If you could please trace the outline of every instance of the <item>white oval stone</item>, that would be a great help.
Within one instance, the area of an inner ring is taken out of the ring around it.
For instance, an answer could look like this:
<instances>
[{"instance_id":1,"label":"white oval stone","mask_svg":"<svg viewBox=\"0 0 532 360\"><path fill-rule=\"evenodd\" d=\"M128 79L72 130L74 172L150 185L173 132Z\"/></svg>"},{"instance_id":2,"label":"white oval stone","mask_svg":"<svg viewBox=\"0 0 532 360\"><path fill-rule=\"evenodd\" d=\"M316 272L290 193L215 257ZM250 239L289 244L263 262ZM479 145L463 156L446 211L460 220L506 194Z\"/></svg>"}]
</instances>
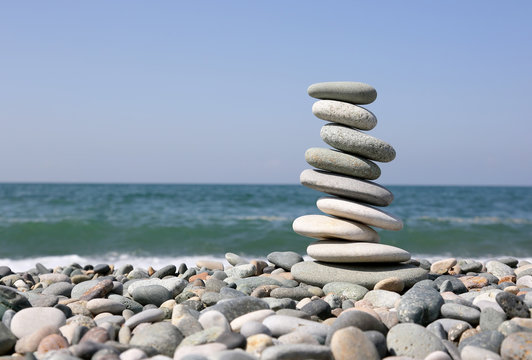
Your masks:
<instances>
[{"instance_id":1,"label":"white oval stone","mask_svg":"<svg viewBox=\"0 0 532 360\"><path fill-rule=\"evenodd\" d=\"M333 173L311 169L306 169L300 175L300 180L301 184L310 188L330 194L348 198L379 206L388 206L393 200L393 194L387 189L373 182Z\"/></svg>"},{"instance_id":2,"label":"white oval stone","mask_svg":"<svg viewBox=\"0 0 532 360\"><path fill-rule=\"evenodd\" d=\"M377 124L377 119L373 113L362 107L345 102L333 100L321 100L314 103L312 107L312 111L315 116L323 120L334 122L363 130L372 130Z\"/></svg>"},{"instance_id":3,"label":"white oval stone","mask_svg":"<svg viewBox=\"0 0 532 360\"><path fill-rule=\"evenodd\" d=\"M337 240L326 240L314 242L307 247L307 254L316 260L337 263L366 263L389 262L399 262L408 261L411 257L410 253L405 250L393 246L377 243L361 242L357 242Z\"/></svg>"},{"instance_id":4,"label":"white oval stone","mask_svg":"<svg viewBox=\"0 0 532 360\"><path fill-rule=\"evenodd\" d=\"M403 222L398 218L384 211L375 208L371 206L344 199L333 197L322 197L317 200L317 207L322 211L330 215L352 220L368 225L374 226L388 230L401 230L403 227Z\"/></svg>"},{"instance_id":5,"label":"white oval stone","mask_svg":"<svg viewBox=\"0 0 532 360\"><path fill-rule=\"evenodd\" d=\"M36 331L45 326L52 326L58 328L66 324L66 318L63 312L57 308L49 307L32 307L30 308L26 308L19 311L13 316L10 326L11 332L18 338L31 334Z\"/></svg>"},{"instance_id":6,"label":"white oval stone","mask_svg":"<svg viewBox=\"0 0 532 360\"><path fill-rule=\"evenodd\" d=\"M379 236L377 232L368 226L352 221L321 215L304 215L294 220L293 225L293 230L300 235L318 239L340 239L354 241L358 241L379 242Z\"/></svg>"}]
</instances>

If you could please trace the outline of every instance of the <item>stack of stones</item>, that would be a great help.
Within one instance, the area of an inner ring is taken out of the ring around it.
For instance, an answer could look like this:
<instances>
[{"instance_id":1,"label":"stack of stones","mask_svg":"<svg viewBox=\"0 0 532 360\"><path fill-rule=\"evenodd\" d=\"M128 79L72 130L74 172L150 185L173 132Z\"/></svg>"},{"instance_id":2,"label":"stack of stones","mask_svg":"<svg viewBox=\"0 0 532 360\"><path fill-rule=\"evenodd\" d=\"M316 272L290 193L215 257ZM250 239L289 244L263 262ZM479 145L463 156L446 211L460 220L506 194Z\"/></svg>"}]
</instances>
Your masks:
<instances>
[{"instance_id":1,"label":"stack of stones","mask_svg":"<svg viewBox=\"0 0 532 360\"><path fill-rule=\"evenodd\" d=\"M371 226L389 230L400 230L403 226L402 220L375 207L389 205L393 199L393 194L385 188L370 181L378 178L381 173L379 166L372 161L391 162L397 154L391 145L361 131L374 129L378 121L373 113L357 105L370 104L376 99L377 92L371 85L357 82L325 82L311 85L308 90L309 95L320 100L313 105L312 112L319 118L330 122L322 127L320 135L324 142L335 149L311 148L306 151L305 157L307 162L319 170L309 169L303 171L300 177L301 184L334 196L320 197L316 206L327 215L307 215L297 218L292 225L295 232L318 240L307 247L307 254L318 261L300 263L292 269L293 276L299 280L319 285L332 281L348 281L372 288L379 281L391 278L398 279L408 286L426 275L427 271L406 263L411 255L403 249L379 243L379 235Z\"/></svg>"}]
</instances>

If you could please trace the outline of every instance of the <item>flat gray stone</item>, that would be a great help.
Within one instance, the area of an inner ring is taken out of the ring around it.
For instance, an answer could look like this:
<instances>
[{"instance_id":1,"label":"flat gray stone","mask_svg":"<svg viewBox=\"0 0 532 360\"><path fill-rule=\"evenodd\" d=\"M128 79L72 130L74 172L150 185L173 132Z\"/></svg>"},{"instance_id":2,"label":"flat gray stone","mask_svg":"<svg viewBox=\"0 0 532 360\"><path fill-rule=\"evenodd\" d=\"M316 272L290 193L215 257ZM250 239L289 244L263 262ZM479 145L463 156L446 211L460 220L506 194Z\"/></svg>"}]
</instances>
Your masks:
<instances>
[{"instance_id":1,"label":"flat gray stone","mask_svg":"<svg viewBox=\"0 0 532 360\"><path fill-rule=\"evenodd\" d=\"M152 322L157 322L163 320L165 317L165 312L158 308L154 309L149 309L136 314L131 317L126 321L124 325L132 329L141 323Z\"/></svg>"},{"instance_id":2,"label":"flat gray stone","mask_svg":"<svg viewBox=\"0 0 532 360\"><path fill-rule=\"evenodd\" d=\"M239 297L231 299L223 300L219 302L215 305L208 308L202 311L202 313L209 311L216 310L223 314L227 319L229 323L238 317L251 312L264 309L270 309L267 303L258 298L251 297L245 296L247 297Z\"/></svg>"},{"instance_id":3,"label":"flat gray stone","mask_svg":"<svg viewBox=\"0 0 532 360\"><path fill-rule=\"evenodd\" d=\"M51 284L42 291L42 294L45 295L64 296L69 297L71 296L71 292L74 286L75 285L68 282L56 282L58 283L53 283Z\"/></svg>"},{"instance_id":4,"label":"flat gray stone","mask_svg":"<svg viewBox=\"0 0 532 360\"><path fill-rule=\"evenodd\" d=\"M374 180L380 177L381 173L379 166L370 160L360 157L342 152L325 148L318 148L317 147L308 149L305 153L305 159L307 163L319 169L354 177L371 180Z\"/></svg>"},{"instance_id":5,"label":"flat gray stone","mask_svg":"<svg viewBox=\"0 0 532 360\"><path fill-rule=\"evenodd\" d=\"M410 289L403 295L397 307L399 321L405 323L414 323L424 325L426 325L437 319L440 313L440 309L445 302L438 291L430 287L417 286Z\"/></svg>"},{"instance_id":6,"label":"flat gray stone","mask_svg":"<svg viewBox=\"0 0 532 360\"><path fill-rule=\"evenodd\" d=\"M440 339L434 334L418 324L404 323L406 324L398 324L391 328L387 336L387 343L389 354L397 356L408 356L417 359L423 359L431 353L437 351L441 351L446 352L446 348Z\"/></svg>"},{"instance_id":7,"label":"flat gray stone","mask_svg":"<svg viewBox=\"0 0 532 360\"><path fill-rule=\"evenodd\" d=\"M360 82L354 82L343 81L339 82L323 82L310 85L307 91L310 96L316 98L324 100L334 100L343 101L355 104L367 104L371 103L376 99L377 95L375 88L368 84Z\"/></svg>"},{"instance_id":8,"label":"flat gray stone","mask_svg":"<svg viewBox=\"0 0 532 360\"><path fill-rule=\"evenodd\" d=\"M479 324L481 313L480 311L474 308L467 306L455 303L447 303L443 304L440 310L442 317L456 319L465 321L471 325L475 327Z\"/></svg>"},{"instance_id":9,"label":"flat gray stone","mask_svg":"<svg viewBox=\"0 0 532 360\"><path fill-rule=\"evenodd\" d=\"M294 265L291 272L296 280L308 284L322 287L329 282L348 282L360 285L372 290L376 283L382 280L392 277L396 277L405 282L405 287L411 287L417 282L427 278L428 274L427 270L408 264L392 264L388 265L376 264L353 265L325 263L321 262L306 261Z\"/></svg>"},{"instance_id":10,"label":"flat gray stone","mask_svg":"<svg viewBox=\"0 0 532 360\"><path fill-rule=\"evenodd\" d=\"M284 252L273 252L267 255L267 260L279 267L280 267L289 272L294 264L304 261L301 255L295 252L291 251L286 251Z\"/></svg>"},{"instance_id":11,"label":"flat gray stone","mask_svg":"<svg viewBox=\"0 0 532 360\"><path fill-rule=\"evenodd\" d=\"M488 272L500 279L501 278L505 276L511 275L515 275L515 273L513 269L507 265L498 261L488 261L486 264L486 268Z\"/></svg>"},{"instance_id":12,"label":"flat gray stone","mask_svg":"<svg viewBox=\"0 0 532 360\"><path fill-rule=\"evenodd\" d=\"M396 263L406 261L410 259L410 253L402 249L392 246L378 243L360 242L345 241L339 240L326 240L314 242L307 247L307 254L316 260L335 263Z\"/></svg>"},{"instance_id":13,"label":"flat gray stone","mask_svg":"<svg viewBox=\"0 0 532 360\"><path fill-rule=\"evenodd\" d=\"M354 221L343 219L322 215L304 215L295 219L292 226L294 231L301 235L317 239L340 239L354 241L379 242L379 236L377 232L371 228L363 224Z\"/></svg>"},{"instance_id":14,"label":"flat gray stone","mask_svg":"<svg viewBox=\"0 0 532 360\"><path fill-rule=\"evenodd\" d=\"M359 156L366 159L382 162L389 162L395 159L396 153L393 147L389 144L382 140L352 128L346 126L335 124L326 124L321 128L320 135L323 141L334 148L347 153Z\"/></svg>"},{"instance_id":15,"label":"flat gray stone","mask_svg":"<svg viewBox=\"0 0 532 360\"><path fill-rule=\"evenodd\" d=\"M141 329L133 336L130 342L130 345L135 346L140 346L153 347L159 353L169 357L173 357L175 350L184 337L179 330L169 322L159 322L157 323L151 324Z\"/></svg>"},{"instance_id":16,"label":"flat gray stone","mask_svg":"<svg viewBox=\"0 0 532 360\"><path fill-rule=\"evenodd\" d=\"M362 107L345 102L333 100L319 100L313 104L312 109L313 114L320 119L337 123L363 130L372 130L377 124L377 119L373 113Z\"/></svg>"},{"instance_id":17,"label":"flat gray stone","mask_svg":"<svg viewBox=\"0 0 532 360\"><path fill-rule=\"evenodd\" d=\"M403 227L403 222L398 218L386 212L366 204L361 203L342 198L329 196L318 198L316 205L320 210L327 214L355 221L368 225L377 227L388 230L401 230Z\"/></svg>"},{"instance_id":18,"label":"flat gray stone","mask_svg":"<svg viewBox=\"0 0 532 360\"><path fill-rule=\"evenodd\" d=\"M149 304L153 304L159 306L164 302L172 298L171 293L164 287L160 285L148 285L135 288L131 294L134 300L143 305Z\"/></svg>"},{"instance_id":19,"label":"flat gray stone","mask_svg":"<svg viewBox=\"0 0 532 360\"><path fill-rule=\"evenodd\" d=\"M333 195L347 198L378 206L388 206L393 200L393 194L386 188L372 182L343 175L334 173L311 169L306 169L300 175L300 180L301 184L310 188Z\"/></svg>"}]
</instances>

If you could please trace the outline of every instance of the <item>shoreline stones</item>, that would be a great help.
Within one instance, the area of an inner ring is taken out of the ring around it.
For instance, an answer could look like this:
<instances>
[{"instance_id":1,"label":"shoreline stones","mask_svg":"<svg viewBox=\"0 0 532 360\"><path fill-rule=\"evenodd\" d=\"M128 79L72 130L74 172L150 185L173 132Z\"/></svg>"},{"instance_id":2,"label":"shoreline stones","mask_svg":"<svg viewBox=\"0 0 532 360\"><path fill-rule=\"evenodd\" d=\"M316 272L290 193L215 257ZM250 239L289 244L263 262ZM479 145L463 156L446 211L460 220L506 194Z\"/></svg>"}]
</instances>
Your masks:
<instances>
[{"instance_id":1,"label":"shoreline stones","mask_svg":"<svg viewBox=\"0 0 532 360\"><path fill-rule=\"evenodd\" d=\"M56 267L51 275L59 275L68 268L76 268L76 273L59 281L68 284L82 276L80 283L92 288L105 281L113 283L113 292L96 291L89 301L71 295L61 295L47 305L15 307L12 301L41 296L43 290L56 287L44 281L47 277L33 269L15 274L21 281L11 282L9 276L0 277L2 288L0 303L11 308L3 313L0 325L0 355L7 359L22 358L45 360L141 360L196 359L205 360L234 359L255 360L284 358L297 359L351 359L355 353L362 359L387 360L399 355L415 359L476 359L475 354L491 358L524 358L532 352L532 321L530 314L532 288L514 280L493 276L500 270L491 264L487 273L483 263L476 262L474 271L455 268L453 276L432 271L428 280L426 271L415 264L437 269L442 261L431 263L423 259L402 263L334 263L304 261L299 254L292 252L271 252L266 260L237 258L228 254L235 267L220 262L210 270L204 261L198 261L198 265L176 273L177 266L171 266L162 278L138 278L135 274L148 272L142 268L110 266L100 274L76 264ZM148 292L154 286L164 286L170 293L153 291L154 297L142 307L132 296L144 287ZM235 278L232 269L260 263L265 264L240 278ZM375 247L388 246L376 243L344 241L346 246ZM487 280L467 289L462 281L481 277ZM519 273L526 265L516 268L518 262L512 262L511 272ZM447 266L467 263L462 259L452 259ZM337 240L320 241L333 247ZM393 256L402 256L393 250Z\"/></svg>"},{"instance_id":2,"label":"shoreline stones","mask_svg":"<svg viewBox=\"0 0 532 360\"><path fill-rule=\"evenodd\" d=\"M394 231L402 230L403 224L400 219L372 206L387 206L393 201L393 194L385 188L370 181L378 178L382 170L372 161L391 162L397 154L391 145L361 131L373 129L378 122L374 114L358 105L372 103L378 94L370 85L357 82L325 82L311 85L307 91L310 96L320 99L313 106L313 113L319 118L331 122L324 125L320 133L322 140L335 149L311 148L305 152L306 162L318 169L308 169L301 172L300 181L304 186L333 195L318 199L316 207L328 215L305 215L293 220L293 230L298 234L320 240L308 246L307 254L318 262L306 264L295 264L293 271L294 279L322 284L326 279L323 274L339 280L362 284L371 290L379 281L387 281L387 277L396 278L411 286L417 281L426 278L428 270L418 267L406 276L404 270L417 266L411 264L405 267L399 263L410 261L410 254L405 250L388 245L378 244L380 236L371 226ZM368 281L367 271L380 272ZM306 276L318 272L319 281ZM360 270L372 263L377 264L371 269Z\"/></svg>"}]
</instances>

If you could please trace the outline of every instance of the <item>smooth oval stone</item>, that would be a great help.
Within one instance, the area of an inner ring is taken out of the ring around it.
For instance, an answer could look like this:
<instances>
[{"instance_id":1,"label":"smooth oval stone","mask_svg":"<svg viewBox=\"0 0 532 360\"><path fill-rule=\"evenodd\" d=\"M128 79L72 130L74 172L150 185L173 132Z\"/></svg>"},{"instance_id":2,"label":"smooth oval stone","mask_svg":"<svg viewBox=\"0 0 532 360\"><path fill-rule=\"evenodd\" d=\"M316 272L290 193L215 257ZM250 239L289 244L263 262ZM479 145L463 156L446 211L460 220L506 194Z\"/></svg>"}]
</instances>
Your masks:
<instances>
[{"instance_id":1,"label":"smooth oval stone","mask_svg":"<svg viewBox=\"0 0 532 360\"><path fill-rule=\"evenodd\" d=\"M467 306L459 304L453 303L447 303L443 304L440 310L442 316L448 318L462 320L467 322L473 326L477 326L479 324L481 313L480 311L474 308Z\"/></svg>"},{"instance_id":2,"label":"smooth oval stone","mask_svg":"<svg viewBox=\"0 0 532 360\"><path fill-rule=\"evenodd\" d=\"M387 336L387 342L388 350L391 355L402 356L409 356L416 359L423 359L431 353L437 351L441 351L446 352L446 348L440 339L434 334L426 329L422 326L415 324L398 324L390 329Z\"/></svg>"},{"instance_id":3,"label":"smooth oval stone","mask_svg":"<svg viewBox=\"0 0 532 360\"><path fill-rule=\"evenodd\" d=\"M398 317L399 321L404 323L409 322L426 325L437 319L440 313L440 308L445 303L439 292L433 288L422 286L415 286L406 292L402 297L397 307Z\"/></svg>"},{"instance_id":4,"label":"smooth oval stone","mask_svg":"<svg viewBox=\"0 0 532 360\"><path fill-rule=\"evenodd\" d=\"M14 315L10 325L12 333L19 338L30 334L44 326L53 326L58 328L66 324L66 318L63 312L58 309L50 307L33 307L31 308L26 308L21 310Z\"/></svg>"},{"instance_id":5,"label":"smooth oval stone","mask_svg":"<svg viewBox=\"0 0 532 360\"><path fill-rule=\"evenodd\" d=\"M355 104L370 104L376 99L377 95L375 88L368 84L360 82L354 82L342 81L340 82L323 82L310 85L307 91L310 96L316 98L324 100L334 100L343 101Z\"/></svg>"},{"instance_id":6,"label":"smooth oval stone","mask_svg":"<svg viewBox=\"0 0 532 360\"><path fill-rule=\"evenodd\" d=\"M172 297L170 291L164 287L160 285L148 285L146 286L138 287L132 292L132 296L134 300L143 305L149 304L153 304L159 306L164 302L168 300Z\"/></svg>"},{"instance_id":7,"label":"smooth oval stone","mask_svg":"<svg viewBox=\"0 0 532 360\"><path fill-rule=\"evenodd\" d=\"M250 322L256 321L257 322L261 322L267 317L274 315L276 313L270 309L265 309L263 310L259 310L245 314L241 316L234 319L230 324L232 330L238 332L242 326L243 327L245 323Z\"/></svg>"},{"instance_id":8,"label":"smooth oval stone","mask_svg":"<svg viewBox=\"0 0 532 360\"><path fill-rule=\"evenodd\" d=\"M316 260L335 263L364 263L387 262L393 263L406 261L410 259L410 253L402 249L392 246L378 243L356 242L337 240L326 240L314 242L307 247L307 254Z\"/></svg>"},{"instance_id":9,"label":"smooth oval stone","mask_svg":"<svg viewBox=\"0 0 532 360\"><path fill-rule=\"evenodd\" d=\"M532 353L532 333L528 332L517 332L510 335L503 340L500 351L503 359L526 359L530 357Z\"/></svg>"},{"instance_id":10,"label":"smooth oval stone","mask_svg":"<svg viewBox=\"0 0 532 360\"><path fill-rule=\"evenodd\" d=\"M335 124L326 124L321 128L320 135L323 141L329 145L337 149L347 153L357 155L367 159L382 162L389 162L395 159L396 153L393 147L389 144L382 140L352 128L346 126Z\"/></svg>"},{"instance_id":11,"label":"smooth oval stone","mask_svg":"<svg viewBox=\"0 0 532 360\"><path fill-rule=\"evenodd\" d=\"M165 317L165 312L158 308L156 309L151 309L145 310L132 316L126 321L124 325L132 329L139 324L149 322L157 322L163 320Z\"/></svg>"},{"instance_id":12,"label":"smooth oval stone","mask_svg":"<svg viewBox=\"0 0 532 360\"><path fill-rule=\"evenodd\" d=\"M291 272L297 281L321 287L330 282L348 282L360 285L372 290L376 283L384 279L392 277L396 277L404 281L406 287L411 287L417 282L428 278L428 271L410 264L391 264L387 265L379 264L359 264L353 265L349 264L336 264L310 261L306 261L293 265Z\"/></svg>"},{"instance_id":13,"label":"smooth oval stone","mask_svg":"<svg viewBox=\"0 0 532 360\"><path fill-rule=\"evenodd\" d=\"M338 151L325 148L310 148L305 153L305 159L307 163L319 169L346 175L365 179L374 180L380 177L381 173L379 166L369 160L353 155Z\"/></svg>"},{"instance_id":14,"label":"smooth oval stone","mask_svg":"<svg viewBox=\"0 0 532 360\"><path fill-rule=\"evenodd\" d=\"M345 125L363 130L372 130L377 124L377 119L373 113L362 107L345 102L333 100L321 100L314 103L312 107L312 111L315 116L323 120L329 121Z\"/></svg>"},{"instance_id":15,"label":"smooth oval stone","mask_svg":"<svg viewBox=\"0 0 532 360\"><path fill-rule=\"evenodd\" d=\"M174 326L168 322L159 322L147 326L141 329L133 336L130 342L130 345L152 347L157 350L158 353L169 357L173 357L176 348L183 339L182 333Z\"/></svg>"},{"instance_id":16,"label":"smooth oval stone","mask_svg":"<svg viewBox=\"0 0 532 360\"><path fill-rule=\"evenodd\" d=\"M326 197L322 197L317 200L317 207L322 211L327 214L343 218L353 220L368 225L374 226L388 230L401 230L403 227L403 222L398 218L386 212L368 205L341 198L328 196Z\"/></svg>"},{"instance_id":17,"label":"smooth oval stone","mask_svg":"<svg viewBox=\"0 0 532 360\"><path fill-rule=\"evenodd\" d=\"M92 314L96 315L100 313L107 312L114 314L121 314L124 309L125 311L126 306L120 302L108 299L93 299L88 301L86 305L87 308Z\"/></svg>"},{"instance_id":18,"label":"smooth oval stone","mask_svg":"<svg viewBox=\"0 0 532 360\"><path fill-rule=\"evenodd\" d=\"M373 342L368 339L360 329L350 326L336 331L332 337L330 345L335 360L363 359L372 360L380 360L381 358Z\"/></svg>"},{"instance_id":19,"label":"smooth oval stone","mask_svg":"<svg viewBox=\"0 0 532 360\"><path fill-rule=\"evenodd\" d=\"M318 239L339 239L355 241L379 242L379 236L376 231L365 225L352 221L321 215L304 215L294 220L293 225L293 230L300 235Z\"/></svg>"},{"instance_id":20,"label":"smooth oval stone","mask_svg":"<svg viewBox=\"0 0 532 360\"><path fill-rule=\"evenodd\" d=\"M306 169L300 175L300 180L301 184L310 188L330 194L347 198L378 206L388 206L393 200L393 194L387 189L379 185L372 182L338 174L312 169Z\"/></svg>"}]
</instances>

